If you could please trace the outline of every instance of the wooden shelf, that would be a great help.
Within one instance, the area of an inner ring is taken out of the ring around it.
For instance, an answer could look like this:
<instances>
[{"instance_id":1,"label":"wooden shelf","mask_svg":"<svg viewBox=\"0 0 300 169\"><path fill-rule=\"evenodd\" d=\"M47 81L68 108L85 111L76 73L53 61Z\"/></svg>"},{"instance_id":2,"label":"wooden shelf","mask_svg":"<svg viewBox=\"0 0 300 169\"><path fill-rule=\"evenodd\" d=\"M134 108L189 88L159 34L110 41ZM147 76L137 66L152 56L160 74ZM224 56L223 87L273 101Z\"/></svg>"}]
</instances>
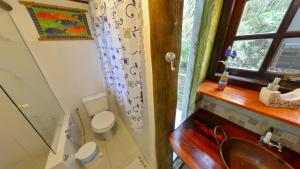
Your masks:
<instances>
[{"instance_id":1,"label":"wooden shelf","mask_svg":"<svg viewBox=\"0 0 300 169\"><path fill-rule=\"evenodd\" d=\"M265 116L281 121L300 128L300 109L278 108L270 107L265 105L259 101L259 92L243 88L228 85L224 91L219 91L215 88L217 88L217 83L211 81L207 81L203 83L197 88L197 92L201 94L207 95L219 100L238 106L252 111Z\"/></svg>"}]
</instances>

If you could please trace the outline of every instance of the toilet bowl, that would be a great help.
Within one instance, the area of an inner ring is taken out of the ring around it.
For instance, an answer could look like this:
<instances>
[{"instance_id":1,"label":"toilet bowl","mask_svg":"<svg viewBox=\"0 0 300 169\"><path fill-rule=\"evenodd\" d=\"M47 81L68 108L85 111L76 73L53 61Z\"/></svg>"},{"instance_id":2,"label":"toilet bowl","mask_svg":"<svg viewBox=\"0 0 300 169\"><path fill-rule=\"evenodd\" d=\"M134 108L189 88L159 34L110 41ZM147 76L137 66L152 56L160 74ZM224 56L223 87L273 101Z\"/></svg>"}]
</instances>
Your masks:
<instances>
[{"instance_id":1,"label":"toilet bowl","mask_svg":"<svg viewBox=\"0 0 300 169\"><path fill-rule=\"evenodd\" d=\"M98 159L98 158L102 156L102 152L100 152L98 147L96 143L94 142L89 142L80 147L80 148L75 155L75 159L77 159L82 166L87 167L88 167L95 163Z\"/></svg>"},{"instance_id":2,"label":"toilet bowl","mask_svg":"<svg viewBox=\"0 0 300 169\"><path fill-rule=\"evenodd\" d=\"M99 93L94 95L83 98L82 101L90 117L92 117L91 124L92 128L95 133L99 134L102 139L106 140L111 139L114 133L113 128L116 122L115 114L112 112L107 110L109 109L106 93Z\"/></svg>"},{"instance_id":3,"label":"toilet bowl","mask_svg":"<svg viewBox=\"0 0 300 169\"><path fill-rule=\"evenodd\" d=\"M113 113L109 111L105 111L98 113L93 117L91 122L92 128L94 132L99 134L101 135L103 139L107 140L111 138L113 136L113 132L112 128L114 127L115 121L115 117L114 113Z\"/></svg>"}]
</instances>

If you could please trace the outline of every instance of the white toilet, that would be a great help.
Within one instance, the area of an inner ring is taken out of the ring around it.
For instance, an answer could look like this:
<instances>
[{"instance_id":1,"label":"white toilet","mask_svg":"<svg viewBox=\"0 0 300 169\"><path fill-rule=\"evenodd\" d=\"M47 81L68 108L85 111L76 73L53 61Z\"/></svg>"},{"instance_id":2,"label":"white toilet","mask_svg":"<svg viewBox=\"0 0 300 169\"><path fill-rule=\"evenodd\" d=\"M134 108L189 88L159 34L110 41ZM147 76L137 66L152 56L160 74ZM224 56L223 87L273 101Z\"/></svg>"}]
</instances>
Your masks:
<instances>
[{"instance_id":1,"label":"white toilet","mask_svg":"<svg viewBox=\"0 0 300 169\"><path fill-rule=\"evenodd\" d=\"M115 124L116 119L114 113L110 111L108 111L108 104L107 97L105 93L100 93L95 95L86 97L82 99L82 101L90 117L92 117L91 124L92 128L95 133L99 134L99 136L105 140L106 140L110 139L113 135L113 128ZM89 142L80 147L80 148L76 154L75 153L75 158L79 161L81 165L87 168L93 164L102 154L99 150L98 145L94 142Z\"/></svg>"},{"instance_id":2,"label":"white toilet","mask_svg":"<svg viewBox=\"0 0 300 169\"><path fill-rule=\"evenodd\" d=\"M115 124L116 119L114 113L110 111L108 111L108 103L106 93L100 93L95 95L94 95L83 98L82 101L90 117L92 117L91 124L92 128L94 132L100 135L100 137L106 140L110 139L113 135L113 130L112 130Z\"/></svg>"}]
</instances>

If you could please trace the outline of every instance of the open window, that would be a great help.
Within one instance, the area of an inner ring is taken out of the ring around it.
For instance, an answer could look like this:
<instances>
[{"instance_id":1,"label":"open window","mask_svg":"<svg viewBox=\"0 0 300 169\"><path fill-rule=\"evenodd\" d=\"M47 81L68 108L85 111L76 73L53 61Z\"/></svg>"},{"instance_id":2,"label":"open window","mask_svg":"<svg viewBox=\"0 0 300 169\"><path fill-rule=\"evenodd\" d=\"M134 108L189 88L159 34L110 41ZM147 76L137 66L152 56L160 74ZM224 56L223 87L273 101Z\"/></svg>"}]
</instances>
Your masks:
<instances>
[{"instance_id":1,"label":"open window","mask_svg":"<svg viewBox=\"0 0 300 169\"><path fill-rule=\"evenodd\" d=\"M224 70L224 66L218 62L225 59L224 52L230 46L238 50L238 57L233 60L229 60L229 66L228 70L230 75L230 84L257 90L271 81L276 77L280 77L284 79L281 84L284 89L290 90L300 86L300 9L300 0L241 0L235 1L229 0L225 0L223 7L212 56L212 58L209 70L208 79L217 81Z\"/></svg>"}]
</instances>

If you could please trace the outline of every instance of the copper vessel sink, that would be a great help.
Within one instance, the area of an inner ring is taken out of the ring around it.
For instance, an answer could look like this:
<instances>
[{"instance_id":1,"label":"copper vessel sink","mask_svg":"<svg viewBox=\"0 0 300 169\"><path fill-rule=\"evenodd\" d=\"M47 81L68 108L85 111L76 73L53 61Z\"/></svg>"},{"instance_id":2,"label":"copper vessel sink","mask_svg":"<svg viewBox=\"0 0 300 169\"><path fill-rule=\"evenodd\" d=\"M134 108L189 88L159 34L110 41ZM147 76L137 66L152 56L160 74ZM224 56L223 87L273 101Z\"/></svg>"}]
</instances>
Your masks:
<instances>
[{"instance_id":1,"label":"copper vessel sink","mask_svg":"<svg viewBox=\"0 0 300 169\"><path fill-rule=\"evenodd\" d=\"M275 154L263 147L258 144L239 138L233 138L235 137L228 138L224 130L220 126L216 126L215 130L215 134L216 140L220 147L220 153L224 163L228 169L295 169L292 167ZM218 128L224 133L225 139L220 143L217 136L217 132Z\"/></svg>"}]
</instances>

